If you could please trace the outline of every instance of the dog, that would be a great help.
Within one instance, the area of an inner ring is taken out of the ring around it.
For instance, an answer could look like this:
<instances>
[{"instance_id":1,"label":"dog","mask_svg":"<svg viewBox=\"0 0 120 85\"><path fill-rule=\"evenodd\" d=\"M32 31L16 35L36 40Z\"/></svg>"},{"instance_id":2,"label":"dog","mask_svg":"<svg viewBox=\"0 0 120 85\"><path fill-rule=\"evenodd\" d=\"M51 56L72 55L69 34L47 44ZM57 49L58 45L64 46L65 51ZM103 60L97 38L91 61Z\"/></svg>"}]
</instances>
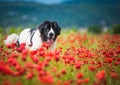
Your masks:
<instances>
[{"instance_id":1,"label":"dog","mask_svg":"<svg viewBox=\"0 0 120 85\"><path fill-rule=\"evenodd\" d=\"M36 50L40 48L42 46L43 42L46 42L50 44L49 50L52 51L54 51L56 47L56 40L58 35L60 35L61 29L57 23L56 21L44 21L42 24L38 25L36 29L33 29L29 28L25 29L18 35L14 33L8 36L6 40L4 40L5 45L8 45L13 43L17 43L19 45L23 43L25 43L25 48L29 50Z\"/></svg>"}]
</instances>

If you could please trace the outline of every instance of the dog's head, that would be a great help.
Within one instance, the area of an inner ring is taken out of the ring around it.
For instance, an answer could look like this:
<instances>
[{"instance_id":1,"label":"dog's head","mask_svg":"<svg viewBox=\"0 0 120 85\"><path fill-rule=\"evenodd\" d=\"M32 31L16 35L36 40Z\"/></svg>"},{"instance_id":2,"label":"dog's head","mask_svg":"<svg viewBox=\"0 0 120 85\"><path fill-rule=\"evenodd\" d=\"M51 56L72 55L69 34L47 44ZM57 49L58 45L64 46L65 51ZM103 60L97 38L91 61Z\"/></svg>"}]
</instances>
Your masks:
<instances>
[{"instance_id":1,"label":"dog's head","mask_svg":"<svg viewBox=\"0 0 120 85\"><path fill-rule=\"evenodd\" d=\"M48 41L46 42L50 43L56 40L57 37L60 33L61 29L57 23L58 22L52 21L54 22L46 21L44 22L38 26L38 28L40 32L42 40L43 41Z\"/></svg>"}]
</instances>

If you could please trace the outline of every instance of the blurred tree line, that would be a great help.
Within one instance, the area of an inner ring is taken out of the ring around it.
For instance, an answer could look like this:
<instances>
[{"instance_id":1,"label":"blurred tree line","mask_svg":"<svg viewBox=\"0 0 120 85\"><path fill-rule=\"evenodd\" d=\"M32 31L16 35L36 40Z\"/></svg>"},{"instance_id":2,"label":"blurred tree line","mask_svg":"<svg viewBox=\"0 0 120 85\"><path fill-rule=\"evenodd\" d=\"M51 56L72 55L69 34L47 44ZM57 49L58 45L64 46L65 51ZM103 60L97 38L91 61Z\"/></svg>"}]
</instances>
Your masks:
<instances>
[{"instance_id":1,"label":"blurred tree line","mask_svg":"<svg viewBox=\"0 0 120 85\"><path fill-rule=\"evenodd\" d=\"M15 28L17 27L10 27L6 29L5 29L1 27L0 28L0 35L4 35L8 34L6 35L14 33L18 34L25 28L19 27ZM99 34L103 33L103 28L99 25L92 25L87 28L87 32L93 34ZM120 24L116 24L114 25L110 28L107 29L106 33L113 34L120 34ZM73 27L69 28L67 28L75 32L79 31L78 30L77 28Z\"/></svg>"},{"instance_id":2,"label":"blurred tree line","mask_svg":"<svg viewBox=\"0 0 120 85\"><path fill-rule=\"evenodd\" d=\"M88 27L87 31L91 33L98 34L102 33L103 31L102 27L99 25L92 25ZM114 34L120 34L120 24L114 24L111 28L107 30L107 33Z\"/></svg>"}]
</instances>

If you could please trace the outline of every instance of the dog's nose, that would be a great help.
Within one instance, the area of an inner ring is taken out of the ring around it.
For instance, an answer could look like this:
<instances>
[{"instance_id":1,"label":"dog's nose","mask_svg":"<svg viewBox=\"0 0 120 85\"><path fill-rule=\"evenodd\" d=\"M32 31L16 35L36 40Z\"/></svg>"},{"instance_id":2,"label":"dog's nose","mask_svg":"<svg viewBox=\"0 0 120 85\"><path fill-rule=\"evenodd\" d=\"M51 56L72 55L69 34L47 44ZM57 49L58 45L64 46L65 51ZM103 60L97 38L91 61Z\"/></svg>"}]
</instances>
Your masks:
<instances>
[{"instance_id":1,"label":"dog's nose","mask_svg":"<svg viewBox=\"0 0 120 85\"><path fill-rule=\"evenodd\" d=\"M50 35L51 38L53 35L52 31L49 35Z\"/></svg>"}]
</instances>

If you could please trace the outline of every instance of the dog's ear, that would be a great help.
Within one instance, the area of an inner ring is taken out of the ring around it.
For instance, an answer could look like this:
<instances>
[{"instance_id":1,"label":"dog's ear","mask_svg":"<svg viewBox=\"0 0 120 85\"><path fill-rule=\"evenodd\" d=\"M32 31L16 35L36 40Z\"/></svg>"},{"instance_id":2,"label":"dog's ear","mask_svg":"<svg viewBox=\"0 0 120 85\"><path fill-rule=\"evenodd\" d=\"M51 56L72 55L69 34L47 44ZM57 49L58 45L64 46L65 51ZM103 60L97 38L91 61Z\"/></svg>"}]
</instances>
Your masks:
<instances>
[{"instance_id":1,"label":"dog's ear","mask_svg":"<svg viewBox=\"0 0 120 85\"><path fill-rule=\"evenodd\" d=\"M43 33L43 29L44 23L41 24L37 26L38 29L41 34Z\"/></svg>"},{"instance_id":2,"label":"dog's ear","mask_svg":"<svg viewBox=\"0 0 120 85\"><path fill-rule=\"evenodd\" d=\"M41 24L37 26L39 27L37 27L42 35L45 28L46 29L48 26L50 22L51 21L46 21Z\"/></svg>"},{"instance_id":3,"label":"dog's ear","mask_svg":"<svg viewBox=\"0 0 120 85\"><path fill-rule=\"evenodd\" d=\"M53 20L52 24L55 29L57 33L57 35L59 35L61 30L61 29L55 20L54 22Z\"/></svg>"}]
</instances>

